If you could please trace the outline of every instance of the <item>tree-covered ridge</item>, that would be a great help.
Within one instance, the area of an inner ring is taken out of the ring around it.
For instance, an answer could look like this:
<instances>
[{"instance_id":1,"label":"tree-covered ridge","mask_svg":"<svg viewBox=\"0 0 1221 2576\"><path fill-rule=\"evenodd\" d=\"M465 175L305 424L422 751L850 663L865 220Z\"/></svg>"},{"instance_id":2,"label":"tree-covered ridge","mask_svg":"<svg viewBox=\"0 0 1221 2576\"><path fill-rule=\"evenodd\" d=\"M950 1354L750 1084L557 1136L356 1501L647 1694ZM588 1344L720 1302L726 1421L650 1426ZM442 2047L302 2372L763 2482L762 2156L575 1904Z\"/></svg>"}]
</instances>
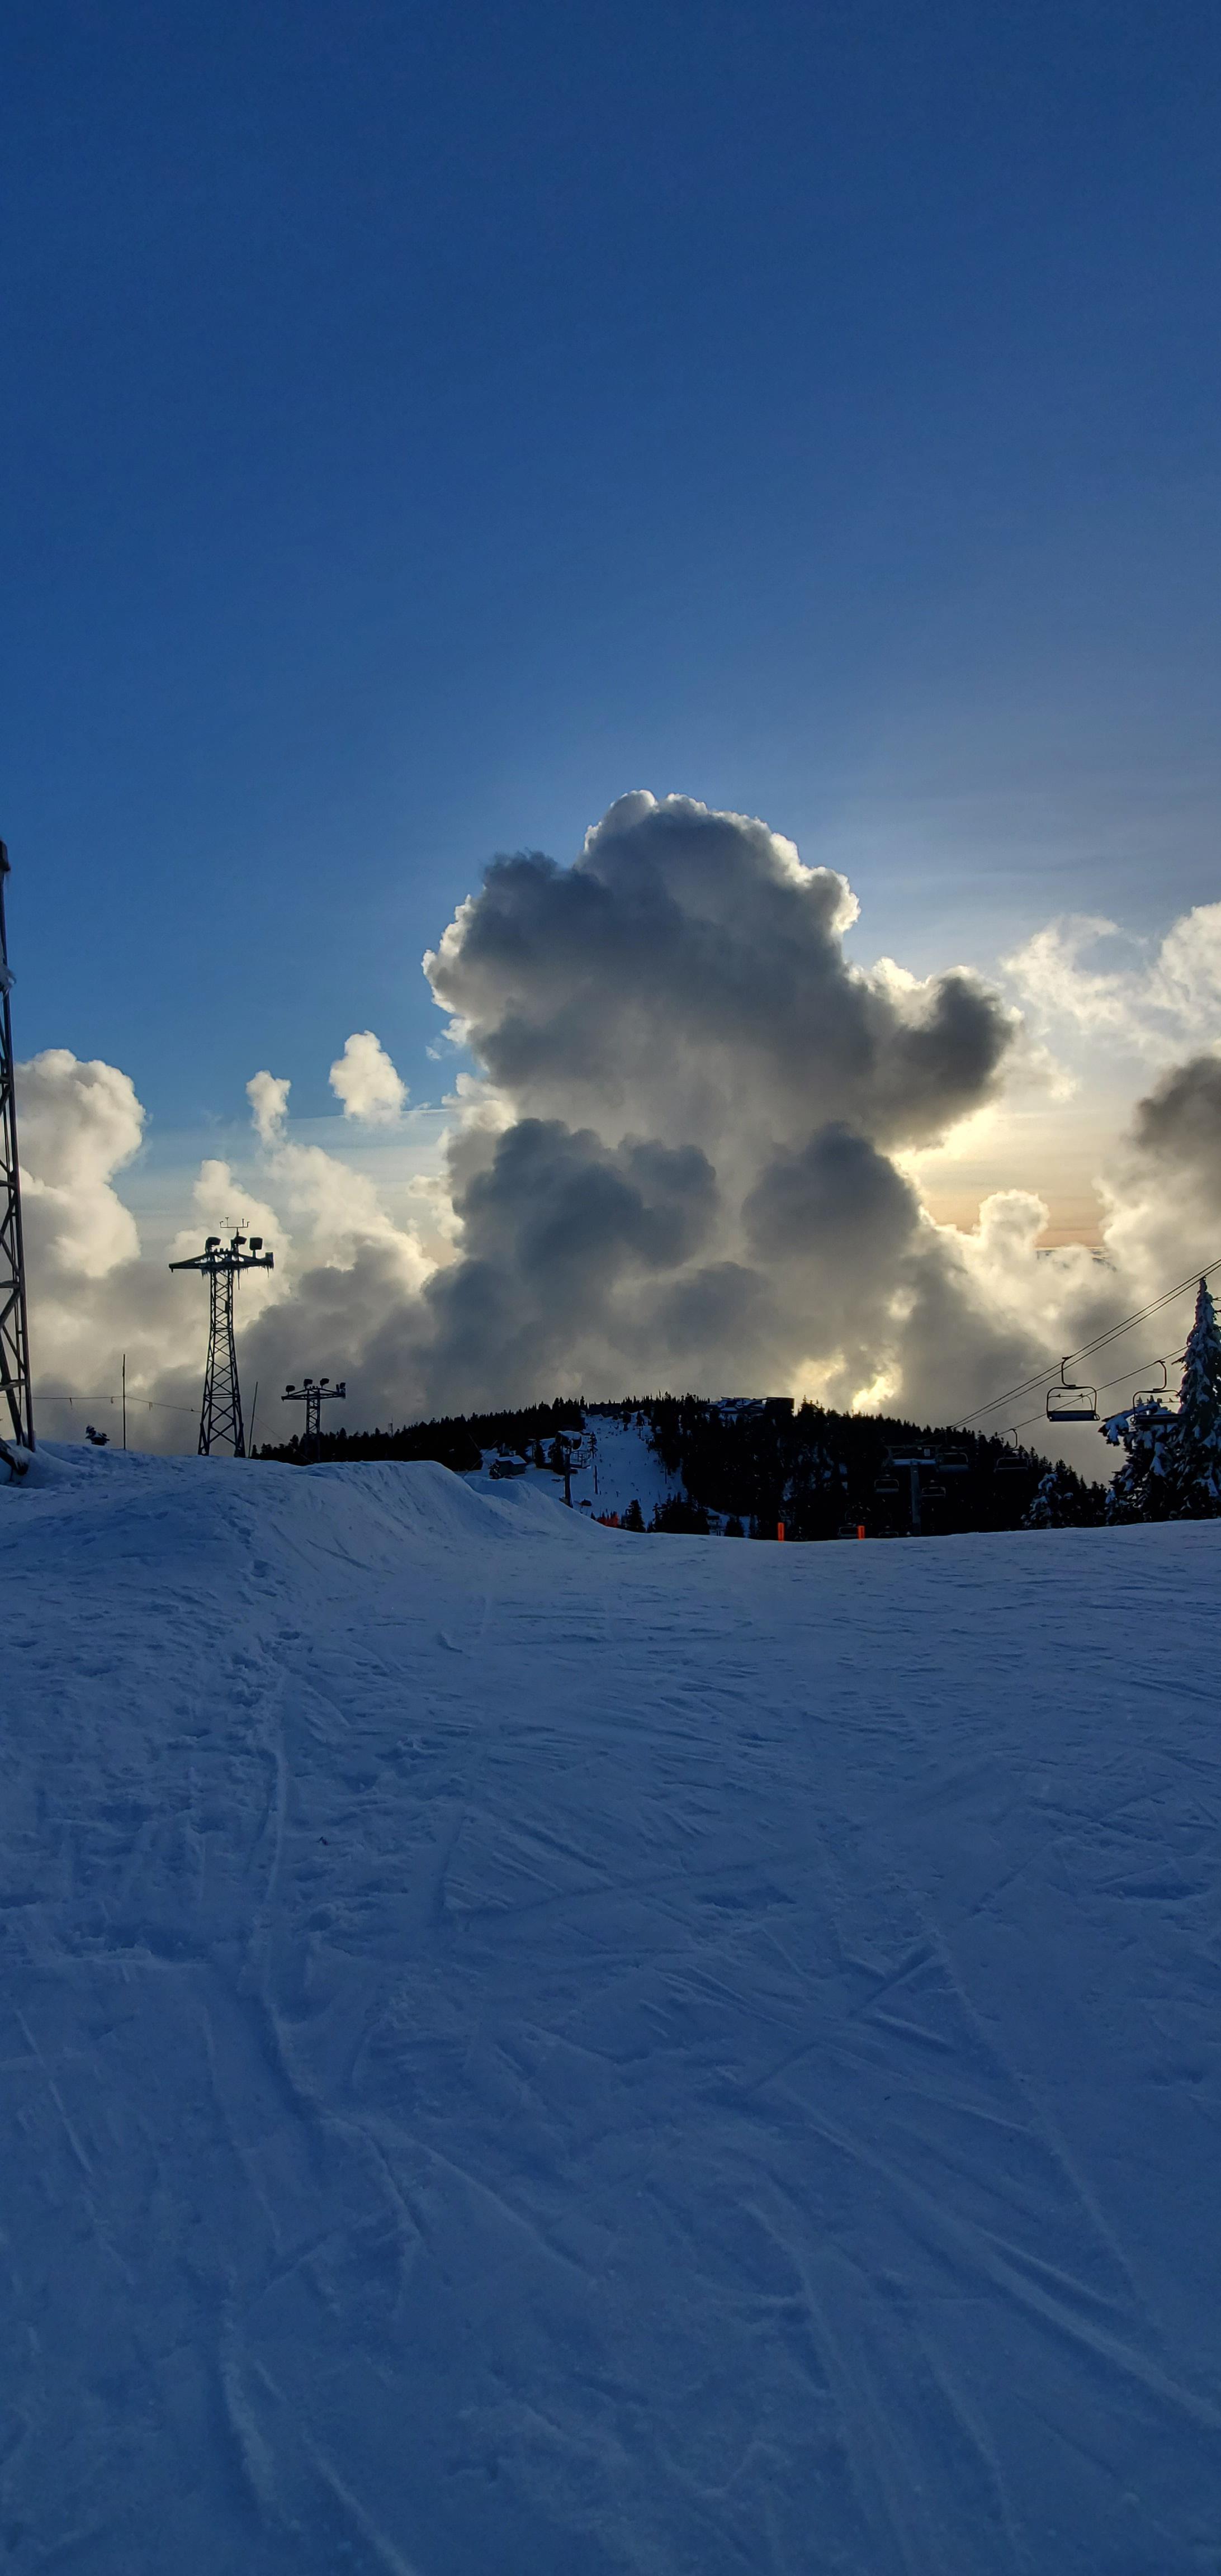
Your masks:
<instances>
[{"instance_id":1,"label":"tree-covered ridge","mask_svg":"<svg viewBox=\"0 0 1221 2576\"><path fill-rule=\"evenodd\" d=\"M1048 1461L1029 1454L1019 1463L1001 1439L895 1417L852 1415L778 1398L738 1413L693 1397L655 1399L648 1411L654 1439L666 1468L680 1475L692 1505L735 1517L758 1535L771 1537L781 1521L789 1539L825 1539L863 1525L871 1536L907 1531L911 1523L911 1472L890 1462L928 1452L928 1466L920 1471L920 1524L929 1534L1020 1527ZM1102 1519L1103 1491L1082 1486L1082 1518Z\"/></svg>"},{"instance_id":2,"label":"tree-covered ridge","mask_svg":"<svg viewBox=\"0 0 1221 2576\"><path fill-rule=\"evenodd\" d=\"M581 1429L582 1406L569 1398L514 1411L451 1417L368 1432L324 1431L309 1450L300 1434L281 1444L261 1444L259 1457L288 1463L434 1460L460 1473L479 1469L485 1449L502 1448L524 1454L538 1442L550 1443L557 1433Z\"/></svg>"},{"instance_id":3,"label":"tree-covered ridge","mask_svg":"<svg viewBox=\"0 0 1221 2576\"><path fill-rule=\"evenodd\" d=\"M1017 1460L1002 1440L894 1417L851 1415L782 1397L735 1405L689 1394L635 1397L611 1403L562 1399L511 1412L449 1418L368 1433L324 1432L312 1455L319 1460L435 1459L461 1473L476 1469L489 1449L558 1467L564 1441L611 1418L635 1422L681 1490L656 1508L651 1525L656 1530L697 1532L736 1523L744 1533L773 1539L780 1522L791 1540L830 1539L863 1525L871 1535L900 1534L911 1522L911 1470L891 1467L889 1457L928 1453L920 1478L920 1527L931 1534L1021 1527L1043 1482L1059 1475L1057 1515L1088 1523L1103 1519L1105 1492L1030 1452ZM306 1453L296 1437L284 1446L263 1448L260 1454L298 1464Z\"/></svg>"},{"instance_id":4,"label":"tree-covered ridge","mask_svg":"<svg viewBox=\"0 0 1221 2576\"><path fill-rule=\"evenodd\" d=\"M566 1397L516 1410L455 1417L365 1433L325 1432L309 1449L299 1436L258 1454L292 1463L370 1459L437 1460L458 1472L476 1471L488 1449L564 1473L571 1445L601 1421L635 1422L677 1488L654 1507L651 1529L775 1537L824 1540L855 1530L886 1537L917 1528L930 1534L1025 1527L1037 1529L1221 1515L1221 1332L1207 1278L1201 1278L1176 1405L1169 1392L1146 1395L1099 1426L1107 1442L1125 1453L1108 1491L1063 1462L1014 1448L1001 1438L892 1416L843 1414L786 1397L741 1400L655 1394L598 1403ZM623 1526L644 1528L638 1499L624 1510Z\"/></svg>"}]
</instances>

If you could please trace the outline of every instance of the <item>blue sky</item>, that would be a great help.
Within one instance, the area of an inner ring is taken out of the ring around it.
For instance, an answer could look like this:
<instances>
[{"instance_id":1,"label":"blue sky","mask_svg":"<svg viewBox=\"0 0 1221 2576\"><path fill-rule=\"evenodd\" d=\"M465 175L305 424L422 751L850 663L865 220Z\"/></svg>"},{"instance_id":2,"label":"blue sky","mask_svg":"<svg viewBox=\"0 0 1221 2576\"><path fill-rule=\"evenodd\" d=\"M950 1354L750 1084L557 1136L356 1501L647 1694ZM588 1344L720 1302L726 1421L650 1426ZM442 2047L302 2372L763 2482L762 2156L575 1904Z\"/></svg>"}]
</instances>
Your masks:
<instances>
[{"instance_id":1,"label":"blue sky","mask_svg":"<svg viewBox=\"0 0 1221 2576\"><path fill-rule=\"evenodd\" d=\"M1219 19L1204 6L895 5L410 6L46 3L11 28L6 76L3 726L21 1051L57 1044L122 1065L163 1130L235 1119L256 1064L294 1076L294 1109L329 1111L326 1070L350 1029L374 1026L419 1100L439 1095L435 1013L417 964L493 851L529 845L567 858L610 800L637 783L757 814L850 872L863 904L858 953L891 950L915 969L992 957L1063 909L1107 910L1146 933L1217 891Z\"/></svg>"}]
</instances>

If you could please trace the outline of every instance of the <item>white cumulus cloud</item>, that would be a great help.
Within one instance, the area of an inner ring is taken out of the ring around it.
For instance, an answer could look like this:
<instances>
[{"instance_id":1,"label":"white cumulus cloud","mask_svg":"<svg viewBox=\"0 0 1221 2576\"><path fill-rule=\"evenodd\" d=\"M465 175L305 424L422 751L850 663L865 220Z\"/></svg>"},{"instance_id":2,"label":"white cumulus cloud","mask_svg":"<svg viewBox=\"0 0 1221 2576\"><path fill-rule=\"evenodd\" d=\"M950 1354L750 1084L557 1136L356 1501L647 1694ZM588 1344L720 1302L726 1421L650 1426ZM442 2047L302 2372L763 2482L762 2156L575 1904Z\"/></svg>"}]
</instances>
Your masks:
<instances>
[{"instance_id":1,"label":"white cumulus cloud","mask_svg":"<svg viewBox=\"0 0 1221 2576\"><path fill-rule=\"evenodd\" d=\"M30 1256L49 1276L98 1279L138 1251L135 1223L114 1186L115 1175L134 1159L142 1140L144 1114L129 1076L102 1061L79 1061L65 1048L46 1050L21 1068L18 1109Z\"/></svg>"},{"instance_id":2,"label":"white cumulus cloud","mask_svg":"<svg viewBox=\"0 0 1221 2576\"><path fill-rule=\"evenodd\" d=\"M265 1146L273 1145L281 1137L288 1112L288 1101L291 1085L289 1078L277 1077L262 1069L247 1082L246 1089L257 1134Z\"/></svg>"},{"instance_id":3,"label":"white cumulus cloud","mask_svg":"<svg viewBox=\"0 0 1221 2576\"><path fill-rule=\"evenodd\" d=\"M343 1150L352 1125L401 1123L406 1088L372 1031L353 1033L329 1076L343 1110L332 1150L292 1132L289 1077L261 1070L247 1084L254 1134L250 1158L204 1162L180 1246L229 1219L260 1230L275 1252L275 1272L244 1284L239 1318L243 1374L272 1386L305 1370L348 1378L351 1422L410 1418L567 1392L621 1393L645 1386L794 1391L949 1421L1088 1337L1208 1253L1221 1229L1221 1154L1217 1149L1221 906L1198 908L1149 953L1097 954L1105 924L1052 924L1014 965L1033 1014L1162 1059L1162 1074L1101 1177L1102 1257L1081 1244L1045 1249L1046 1208L1037 1189L982 1186L976 1223L936 1223L921 1195L923 1166L969 1134L976 1160L987 1153L993 1106L1030 1084L1031 1048L1016 1013L980 975L954 965L921 981L895 962L859 969L843 952L856 901L836 871L811 866L762 822L640 792L613 805L568 867L535 853L495 859L426 962L436 1000L475 1060L453 1094L445 1169L395 1193ZM54 1050L20 1073L27 1141L36 1368L85 1387L125 1351L140 1386L164 1406L197 1398L205 1322L194 1286L143 1255L115 1180L140 1147L143 1113L125 1074Z\"/></svg>"},{"instance_id":4,"label":"white cumulus cloud","mask_svg":"<svg viewBox=\"0 0 1221 2576\"><path fill-rule=\"evenodd\" d=\"M344 1117L375 1125L390 1125L399 1119L407 1099L407 1088L374 1032L367 1030L348 1035L342 1055L329 1069L329 1083L342 1105Z\"/></svg>"}]
</instances>

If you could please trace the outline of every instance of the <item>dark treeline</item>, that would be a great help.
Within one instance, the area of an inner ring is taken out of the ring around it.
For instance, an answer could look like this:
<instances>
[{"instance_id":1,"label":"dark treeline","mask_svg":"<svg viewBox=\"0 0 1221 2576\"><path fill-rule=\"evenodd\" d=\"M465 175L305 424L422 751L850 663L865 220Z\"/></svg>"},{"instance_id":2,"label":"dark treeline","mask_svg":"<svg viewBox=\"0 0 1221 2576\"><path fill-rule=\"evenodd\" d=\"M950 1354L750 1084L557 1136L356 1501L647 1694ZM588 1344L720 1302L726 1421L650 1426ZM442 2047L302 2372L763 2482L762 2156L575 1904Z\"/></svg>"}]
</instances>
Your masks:
<instances>
[{"instance_id":1,"label":"dark treeline","mask_svg":"<svg viewBox=\"0 0 1221 2576\"><path fill-rule=\"evenodd\" d=\"M582 1404L572 1399L560 1399L516 1411L459 1416L362 1433L324 1431L308 1454L303 1439L296 1435L283 1445L260 1445L258 1456L291 1464L385 1460L410 1461L433 1460L459 1473L478 1469L486 1449L504 1449L522 1454L537 1442L550 1444L558 1433L580 1431L583 1418Z\"/></svg>"},{"instance_id":2,"label":"dark treeline","mask_svg":"<svg viewBox=\"0 0 1221 2576\"><path fill-rule=\"evenodd\" d=\"M458 1417L367 1433L324 1432L313 1455L320 1462L434 1459L460 1473L477 1468L488 1449L555 1464L556 1442L613 1417L637 1421L684 1492L662 1506L653 1523L657 1529L699 1531L727 1520L756 1537L773 1537L781 1520L791 1540L827 1540L863 1524L870 1535L901 1534L911 1526L911 1470L890 1465L890 1453L932 1453L920 1477L920 1525L930 1534L1014 1528L1023 1525L1047 1479L1055 1475L1057 1521L1091 1525L1104 1519L1105 1490L1030 1452L1017 1462L1001 1440L892 1417L848 1415L779 1397L743 1411L727 1411L713 1401L688 1395L643 1397L592 1406L571 1398L506 1412ZM304 1445L295 1437L286 1446L262 1448L261 1456L302 1463Z\"/></svg>"},{"instance_id":3,"label":"dark treeline","mask_svg":"<svg viewBox=\"0 0 1221 2576\"><path fill-rule=\"evenodd\" d=\"M756 1534L770 1537L781 1520L790 1539L826 1539L862 1524L871 1535L905 1532L911 1525L911 1470L890 1464L891 1454L933 1453L919 1478L921 1526L930 1534L1014 1528L1024 1523L1050 1462L1029 1452L1018 1465L1001 1440L893 1417L847 1415L779 1398L750 1413L728 1415L698 1398L655 1399L648 1411L661 1461L681 1478L692 1507L735 1517ZM1087 1524L1103 1520L1105 1492L1062 1468L1063 1516Z\"/></svg>"}]
</instances>

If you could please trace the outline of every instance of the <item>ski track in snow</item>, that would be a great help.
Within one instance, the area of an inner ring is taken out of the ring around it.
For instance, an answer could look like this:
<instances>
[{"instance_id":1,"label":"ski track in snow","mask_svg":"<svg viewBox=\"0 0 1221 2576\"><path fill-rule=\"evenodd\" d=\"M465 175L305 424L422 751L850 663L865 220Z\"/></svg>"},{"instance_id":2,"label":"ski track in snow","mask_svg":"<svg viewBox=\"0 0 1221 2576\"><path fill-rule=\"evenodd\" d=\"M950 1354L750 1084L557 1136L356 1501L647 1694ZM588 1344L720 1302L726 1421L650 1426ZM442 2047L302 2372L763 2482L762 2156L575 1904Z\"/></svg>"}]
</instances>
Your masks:
<instances>
[{"instance_id":1,"label":"ski track in snow","mask_svg":"<svg viewBox=\"0 0 1221 2576\"><path fill-rule=\"evenodd\" d=\"M637 1537L590 1527L524 1482L473 1489L436 1466L294 1469L49 1452L26 1489L0 1490L0 2049L2 2089L0 2566L101 2576L383 2576L1216 2576L1221 2564L1218 1576L1218 1525L814 1548Z\"/></svg>"}]
</instances>

